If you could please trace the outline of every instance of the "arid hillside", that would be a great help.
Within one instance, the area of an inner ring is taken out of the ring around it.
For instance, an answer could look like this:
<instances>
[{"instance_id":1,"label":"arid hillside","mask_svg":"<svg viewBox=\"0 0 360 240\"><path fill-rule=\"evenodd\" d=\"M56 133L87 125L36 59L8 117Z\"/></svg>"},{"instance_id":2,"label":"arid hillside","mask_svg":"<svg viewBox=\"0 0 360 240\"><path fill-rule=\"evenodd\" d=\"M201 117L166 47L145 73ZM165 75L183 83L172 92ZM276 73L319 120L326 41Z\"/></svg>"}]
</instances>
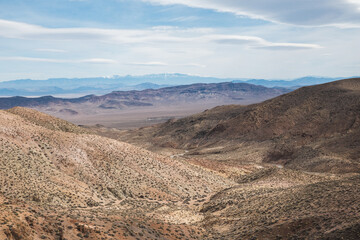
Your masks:
<instances>
[{"instance_id":1,"label":"arid hillside","mask_svg":"<svg viewBox=\"0 0 360 240\"><path fill-rule=\"evenodd\" d=\"M339 165L339 161L349 161L345 157L332 159L337 165L331 171L343 174L319 173L300 170L305 167L289 154L287 160L291 168L268 160L269 151L275 151L281 141L276 139L254 140L251 134L239 140L232 135L217 142L223 132L214 134L214 143L197 143L199 147L182 145L178 138L166 142L163 147L156 146L156 141L164 140L156 136L142 135L137 132L127 132L99 129L84 128L30 109L18 107L0 113L0 239L18 240L47 239L61 240L68 239L209 239L357 239L360 235L359 176L350 165ZM218 126L224 117L230 121L238 117L234 112L253 106L244 107L230 106L213 109L192 117L213 116L205 122L209 125ZM113 139L96 135L99 133L114 138L134 136L137 143L164 154L159 154ZM143 128L140 132L161 128L162 125L152 128ZM208 134L201 137L207 141L212 135ZM316 137L325 143L326 137ZM313 146L311 140L306 146ZM165 124L175 124L175 120Z\"/></svg>"},{"instance_id":2,"label":"arid hillside","mask_svg":"<svg viewBox=\"0 0 360 240\"><path fill-rule=\"evenodd\" d=\"M259 104L244 106L236 105L220 106L189 117L131 131L118 131L101 128L94 129L98 133L142 146L154 151L184 159L190 163L206 168L237 183L233 186L218 192L205 201L200 210L204 217L202 224L211 234L212 239L349 239L354 240L360 238L360 211L357 199L360 195L359 177L360 169L360 79L349 79L328 84L306 87Z\"/></svg>"},{"instance_id":3,"label":"arid hillside","mask_svg":"<svg viewBox=\"0 0 360 240\"><path fill-rule=\"evenodd\" d=\"M19 209L18 213L2 215L3 219L20 217L16 220L3 220L4 225L0 230L10 239L38 239L40 233L53 238L55 233L32 229L27 220L25 233L19 233L24 226L23 218L29 215L34 216L28 208L24 209L25 204L35 208L44 215L43 220L37 217L32 220L38 228L42 221L50 221L59 222L60 220L77 222L86 216L93 218L90 213L78 213L86 210L94 212L98 211L101 216L96 221L104 217L105 212L117 214L112 217L123 224L125 216L133 216L131 220L140 223L149 213L153 219L162 219L155 210L164 206L163 211L171 213L170 203L175 206L188 199L192 201L200 200L221 189L231 186L233 182L225 178L212 174L208 171L180 160L171 159L128 144L96 135L77 126L35 111L23 108L16 108L0 112L0 196L3 200L2 206L5 212L14 209ZM196 214L191 214L193 209L173 208L180 213L175 213L172 219L172 223L186 223L198 220ZM62 213L69 212L68 216L58 216L56 212ZM93 222L83 219L83 224L93 224ZM152 229L147 221L145 228ZM75 211L79 217L72 216ZM101 234L94 238L100 239ZM71 237L66 237L70 239L78 239ZM111 217L106 217L110 222Z\"/></svg>"},{"instance_id":4,"label":"arid hillside","mask_svg":"<svg viewBox=\"0 0 360 240\"><path fill-rule=\"evenodd\" d=\"M205 216L204 225L214 232L214 239L340 239L355 240L360 238L360 207L355 197L360 195L359 175L336 177L329 175L316 176L289 170L270 168L247 176L239 180L239 185L219 192L213 196L204 205L201 211Z\"/></svg>"},{"instance_id":5,"label":"arid hillside","mask_svg":"<svg viewBox=\"0 0 360 240\"><path fill-rule=\"evenodd\" d=\"M177 120L171 120L166 123L121 134L119 138L126 141L150 148L157 147L167 147L188 150L188 154L222 154L225 159L231 159L235 161L246 161L267 162L283 164L288 168L325 172L360 172L360 163L359 158L360 152L360 79L348 79L320 85L305 87L292 92L261 103L245 106L236 105L222 106L192 116Z\"/></svg>"}]
</instances>

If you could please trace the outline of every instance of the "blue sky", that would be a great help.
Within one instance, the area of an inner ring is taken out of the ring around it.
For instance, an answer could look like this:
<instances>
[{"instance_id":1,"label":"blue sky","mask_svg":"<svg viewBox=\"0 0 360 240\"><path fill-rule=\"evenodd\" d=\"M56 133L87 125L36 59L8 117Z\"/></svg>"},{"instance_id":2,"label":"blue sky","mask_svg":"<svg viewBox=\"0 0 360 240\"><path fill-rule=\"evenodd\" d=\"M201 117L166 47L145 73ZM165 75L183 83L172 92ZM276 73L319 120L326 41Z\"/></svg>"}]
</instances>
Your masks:
<instances>
[{"instance_id":1,"label":"blue sky","mask_svg":"<svg viewBox=\"0 0 360 240\"><path fill-rule=\"evenodd\" d=\"M201 0L17 0L0 0L0 81L23 78L42 79L57 77L85 77L175 72L205 76L224 77L286 79L310 75L338 77L345 77L359 75L360 63L360 0Z\"/></svg>"}]
</instances>

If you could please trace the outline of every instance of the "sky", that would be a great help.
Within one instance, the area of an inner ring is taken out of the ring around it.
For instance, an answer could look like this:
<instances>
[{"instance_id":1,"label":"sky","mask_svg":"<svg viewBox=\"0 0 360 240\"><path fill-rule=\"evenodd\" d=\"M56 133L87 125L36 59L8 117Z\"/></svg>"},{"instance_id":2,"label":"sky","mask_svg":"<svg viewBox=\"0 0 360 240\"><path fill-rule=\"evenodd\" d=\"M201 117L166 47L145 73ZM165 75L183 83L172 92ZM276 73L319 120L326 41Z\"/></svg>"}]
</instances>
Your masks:
<instances>
[{"instance_id":1,"label":"sky","mask_svg":"<svg viewBox=\"0 0 360 240\"><path fill-rule=\"evenodd\" d=\"M30 0L0 0L0 81L19 79L42 79L62 77L94 77L118 75L140 75L158 73L181 73L193 75L227 78L249 78L288 79L306 76L347 77L360 75L360 0Z\"/></svg>"}]
</instances>

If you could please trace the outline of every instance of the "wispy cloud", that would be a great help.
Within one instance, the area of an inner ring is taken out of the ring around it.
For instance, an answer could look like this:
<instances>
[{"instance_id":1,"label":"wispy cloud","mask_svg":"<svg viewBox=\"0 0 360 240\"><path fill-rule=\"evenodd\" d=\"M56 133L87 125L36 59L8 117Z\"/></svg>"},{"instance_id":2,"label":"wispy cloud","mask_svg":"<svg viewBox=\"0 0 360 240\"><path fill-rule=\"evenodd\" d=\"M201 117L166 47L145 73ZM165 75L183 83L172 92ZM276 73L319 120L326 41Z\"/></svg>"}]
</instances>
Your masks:
<instances>
[{"instance_id":1,"label":"wispy cloud","mask_svg":"<svg viewBox=\"0 0 360 240\"><path fill-rule=\"evenodd\" d=\"M155 62L134 62L126 63L127 65L142 66L154 67L155 66L169 66L169 64L164 62L159 62L153 61Z\"/></svg>"},{"instance_id":2,"label":"wispy cloud","mask_svg":"<svg viewBox=\"0 0 360 240\"><path fill-rule=\"evenodd\" d=\"M197 16L181 16L183 17L179 17L171 19L170 21L175 22L180 22L195 21L199 19L199 17Z\"/></svg>"},{"instance_id":3,"label":"wispy cloud","mask_svg":"<svg viewBox=\"0 0 360 240\"><path fill-rule=\"evenodd\" d=\"M50 4L46 1L0 1L0 7L3 14L0 18L0 40L1 44L0 61L0 81L18 78L29 78L97 76L119 74L143 74L165 72L179 72L191 74L224 77L288 78L310 75L352 76L359 75L359 67L360 37L360 0L115 0L111 1L77 0L55 0Z\"/></svg>"},{"instance_id":4,"label":"wispy cloud","mask_svg":"<svg viewBox=\"0 0 360 240\"><path fill-rule=\"evenodd\" d=\"M289 50L305 50L314 49L318 49L322 48L321 46L314 44L307 44L289 43L266 43L268 44L258 46L253 48L272 50L282 50L280 51Z\"/></svg>"},{"instance_id":5,"label":"wispy cloud","mask_svg":"<svg viewBox=\"0 0 360 240\"><path fill-rule=\"evenodd\" d=\"M37 25L5 20L0 20L0 37L20 39L47 40L52 40L57 41L61 40L102 41L110 41L114 43L126 43L159 42L177 42L186 40L186 38L182 38L170 35L174 32L183 33L185 32L172 27L156 27L146 30L120 29L85 28L48 28ZM201 32L202 32L202 29L197 29Z\"/></svg>"},{"instance_id":6,"label":"wispy cloud","mask_svg":"<svg viewBox=\"0 0 360 240\"><path fill-rule=\"evenodd\" d=\"M270 42L258 37L248 36L239 36L233 35L235 36L225 35L216 35L211 37L214 41L220 44L246 45L251 48L265 49L274 50L296 50L317 49L321 48L321 46L316 44L294 43L278 43Z\"/></svg>"},{"instance_id":7,"label":"wispy cloud","mask_svg":"<svg viewBox=\"0 0 360 240\"><path fill-rule=\"evenodd\" d=\"M59 53L63 53L67 52L66 50L58 49L47 49L41 48L39 49L35 49L35 51L44 52L48 52Z\"/></svg>"},{"instance_id":8,"label":"wispy cloud","mask_svg":"<svg viewBox=\"0 0 360 240\"><path fill-rule=\"evenodd\" d=\"M56 63L85 63L104 64L112 64L117 63L117 61L110 59L95 58L87 59L74 60L72 59L62 59L42 58L28 57L18 56L15 56L11 57L0 57L0 61L17 61L36 62Z\"/></svg>"},{"instance_id":9,"label":"wispy cloud","mask_svg":"<svg viewBox=\"0 0 360 240\"><path fill-rule=\"evenodd\" d=\"M4 20L0 20L0 37L23 39L31 39L60 41L61 40L66 41L71 40L104 41L111 42L115 44L124 44L155 43L159 44L166 43L177 43L182 45L185 43L204 43L209 42L221 44L236 44L247 45L252 48L277 49L287 50L294 49L311 49L320 48L320 46L315 44L295 43L279 43L268 41L259 37L253 36L230 35L222 34L215 34L213 29L196 28L184 29L169 27L159 27L143 30L111 29L87 28L46 28L41 26ZM94 61L104 62L96 58Z\"/></svg>"},{"instance_id":10,"label":"wispy cloud","mask_svg":"<svg viewBox=\"0 0 360 240\"><path fill-rule=\"evenodd\" d=\"M206 68L206 65L202 64L194 63L189 63L187 64L180 64L180 66L189 67L202 68Z\"/></svg>"},{"instance_id":11,"label":"wispy cloud","mask_svg":"<svg viewBox=\"0 0 360 240\"><path fill-rule=\"evenodd\" d=\"M110 59L96 58L92 58L90 59L84 59L79 61L79 62L86 63L102 64L113 64L117 63L117 61Z\"/></svg>"},{"instance_id":12,"label":"wispy cloud","mask_svg":"<svg viewBox=\"0 0 360 240\"><path fill-rule=\"evenodd\" d=\"M65 60L55 59L43 58L25 57L17 56L13 56L15 57L0 57L0 61L18 61L35 62L39 62L56 63L60 63L69 62L71 61Z\"/></svg>"},{"instance_id":13,"label":"wispy cloud","mask_svg":"<svg viewBox=\"0 0 360 240\"><path fill-rule=\"evenodd\" d=\"M263 19L268 21L285 23L289 24L311 26L331 25L354 26L360 26L360 17L359 10L360 4L358 0L289 0L276 0L272 1L266 0L253 0L249 1L229 0L145 0L142 1L165 5L180 4L186 5L192 7L211 9L222 12L230 12L239 15L247 16L253 18Z\"/></svg>"},{"instance_id":14,"label":"wispy cloud","mask_svg":"<svg viewBox=\"0 0 360 240\"><path fill-rule=\"evenodd\" d=\"M148 67L171 67L169 66L176 67L188 67L205 68L206 66L207 65L197 63L193 63L177 64L172 64L164 62L152 61L150 62L136 62L126 63L126 65L130 65Z\"/></svg>"}]
</instances>

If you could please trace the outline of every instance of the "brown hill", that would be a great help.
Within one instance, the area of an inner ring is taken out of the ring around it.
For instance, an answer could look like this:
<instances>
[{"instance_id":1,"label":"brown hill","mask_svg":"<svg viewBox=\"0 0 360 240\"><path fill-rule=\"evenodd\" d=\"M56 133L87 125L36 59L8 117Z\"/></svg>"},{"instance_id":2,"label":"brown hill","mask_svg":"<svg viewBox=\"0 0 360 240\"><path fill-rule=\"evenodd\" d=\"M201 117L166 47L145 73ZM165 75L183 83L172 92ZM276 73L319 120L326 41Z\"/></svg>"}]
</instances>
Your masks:
<instances>
[{"instance_id":1,"label":"brown hill","mask_svg":"<svg viewBox=\"0 0 360 240\"><path fill-rule=\"evenodd\" d=\"M85 130L85 129L73 124L61 119L54 117L48 115L37 111L32 109L20 107L15 107L8 110L7 111L7 112L12 113L19 116L25 120L31 123L51 130L67 132L76 133L88 133L90 132Z\"/></svg>"},{"instance_id":2,"label":"brown hill","mask_svg":"<svg viewBox=\"0 0 360 240\"><path fill-rule=\"evenodd\" d=\"M121 226L127 221L125 216L135 216L131 220L141 225L147 214L151 214L152 219L147 222L146 228L153 231L155 227L151 227L149 223L164 217L153 211L164 206L163 211L170 213L174 210L171 206L178 204L187 199L195 200L204 198L211 193L232 185L231 181L213 174L198 167L179 160L167 158L125 143L91 134L77 126L32 110L21 108L15 108L8 111L0 111L0 196L10 206L0 206L6 212L14 212L14 214L0 214L5 224L0 230L0 237L5 235L10 239L34 239L39 238L37 231L31 231L41 226L43 221L50 225L48 231L43 229L38 231L46 236L54 237L59 228L51 226L49 218L56 224L62 221L70 221L70 225L75 229L74 223L80 221L84 224L93 224L101 219L119 221ZM172 221L175 225L168 227L172 229L178 222L185 223L197 220L197 214L188 216L194 210L187 207L181 209L185 215L181 217L175 214ZM42 220L24 206L24 204L37 209L37 213L44 216ZM68 239L80 239L70 230ZM33 218L33 228L28 221L24 222L25 217ZM97 235L93 230L93 239L100 239L102 235ZM191 227L182 226L190 231ZM85 220L96 216L94 220ZM178 207L173 208L179 211Z\"/></svg>"},{"instance_id":3,"label":"brown hill","mask_svg":"<svg viewBox=\"0 0 360 240\"><path fill-rule=\"evenodd\" d=\"M360 115L360 79L350 79L327 84L303 88L288 94L257 104L246 106L232 105L219 107L182 119L169 121L163 124L131 131L115 132L110 130L100 129L102 134L128 141L162 153L177 152L176 156L185 158L189 162L206 168L235 181L237 185L224 189L213 195L203 204L200 211L205 217L202 223L214 239L360 239L360 209L357 199L360 195L359 181L360 163L359 159Z\"/></svg>"},{"instance_id":4,"label":"brown hill","mask_svg":"<svg viewBox=\"0 0 360 240\"><path fill-rule=\"evenodd\" d=\"M71 194L68 190L74 188L72 193L78 195L78 204L85 207L88 201L98 205L114 199L122 199L126 197L159 198L178 200L188 197L190 192L196 195L205 194L193 183L196 179L198 183L202 181L209 186L209 190L217 188L226 183L220 179L214 178L203 171L188 164L166 158L128 144L91 134L76 134L69 132L70 128L77 129L72 132L80 132L80 128L66 122L35 111L22 108L10 109L9 113L2 111L0 115L1 119L1 150L2 158L7 160L2 162L1 176L5 176L10 179L2 187L19 185L14 189L19 190L11 193L18 199L30 199L37 198L50 204L56 202L57 205L74 205L68 199ZM40 195L43 193L47 196L40 197L32 196L35 192ZM181 188L176 182L185 182ZM32 121L38 121L36 125Z\"/></svg>"},{"instance_id":5,"label":"brown hill","mask_svg":"<svg viewBox=\"0 0 360 240\"><path fill-rule=\"evenodd\" d=\"M277 162L291 168L313 171L338 172L360 172L360 163L359 159L360 151L360 79L348 79L321 85L306 87L261 103L245 106L234 105L217 107L199 114L177 120L170 121L156 126L128 132L120 136L120 139L142 145L146 143L152 143L156 146L163 147L170 147L191 150L188 154L202 154L217 153L235 161L244 161L269 162Z\"/></svg>"},{"instance_id":6,"label":"brown hill","mask_svg":"<svg viewBox=\"0 0 360 240\"><path fill-rule=\"evenodd\" d=\"M201 211L206 216L203 224L216 233L214 239L340 239L357 240L360 235L360 206L354 196L360 196L359 175L340 179L325 178L321 181L315 178L289 170L273 169L264 170L269 173L259 179L240 184L234 187L222 191L212 197L203 207Z\"/></svg>"},{"instance_id":7,"label":"brown hill","mask_svg":"<svg viewBox=\"0 0 360 240\"><path fill-rule=\"evenodd\" d=\"M97 135L65 121L23 108L18 108L0 112L0 239L62 239L243 239L357 239L360 233L359 174L345 174L341 175L312 173L282 168L257 161L272 147L276 146L276 140L255 141L223 140L224 145L196 143L200 146L185 154L177 148L178 154L167 157L124 143ZM222 108L205 112L214 117L206 123L218 125L219 114L214 114ZM220 118L232 119L237 116L223 113ZM141 142L143 136L137 135ZM234 105L226 108L233 109Z\"/></svg>"}]
</instances>

